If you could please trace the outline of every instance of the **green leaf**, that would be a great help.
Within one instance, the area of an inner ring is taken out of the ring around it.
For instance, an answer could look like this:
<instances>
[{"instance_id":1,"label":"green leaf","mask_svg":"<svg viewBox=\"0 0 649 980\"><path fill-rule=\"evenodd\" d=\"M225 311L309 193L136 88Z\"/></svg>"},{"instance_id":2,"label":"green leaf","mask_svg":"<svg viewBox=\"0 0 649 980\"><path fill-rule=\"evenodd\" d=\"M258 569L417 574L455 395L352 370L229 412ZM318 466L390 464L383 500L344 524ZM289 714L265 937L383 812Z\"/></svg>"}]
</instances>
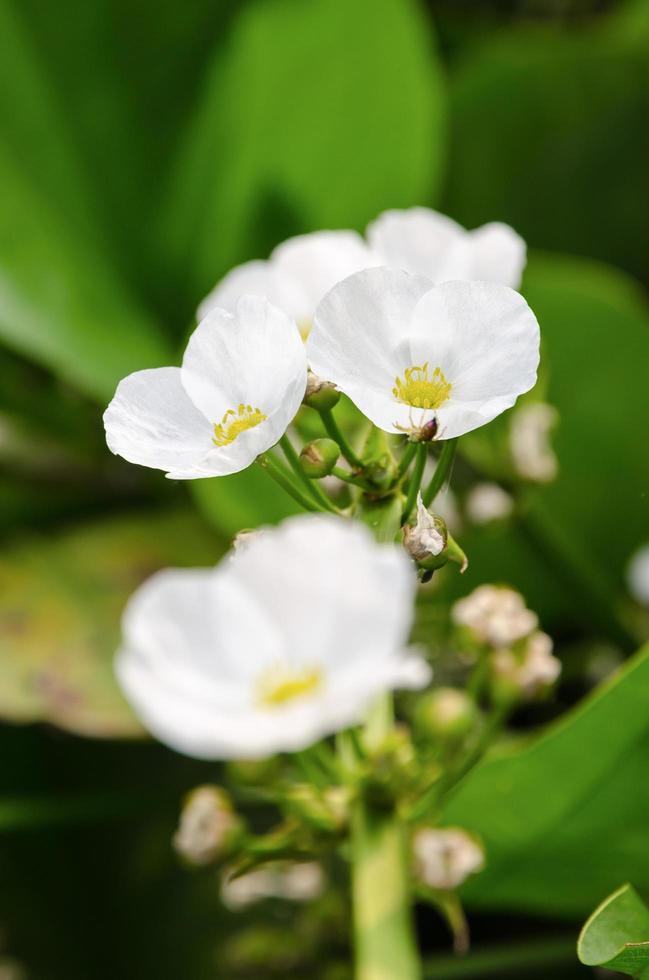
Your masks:
<instances>
[{"instance_id":1,"label":"green leaf","mask_svg":"<svg viewBox=\"0 0 649 980\"><path fill-rule=\"evenodd\" d=\"M649 108L649 63L647 39L613 33L607 20L591 30L567 32L526 25L525 30L510 30L472 50L451 82L451 153L446 209L470 227L496 218L511 223L533 246L587 255L613 262L646 279L646 256L649 245L649 224L643 204L645 177L649 164L649 145L643 136Z\"/></svg>"},{"instance_id":2,"label":"green leaf","mask_svg":"<svg viewBox=\"0 0 649 980\"><path fill-rule=\"evenodd\" d=\"M649 910L631 884L626 884L611 895L594 911L584 926L580 935L577 948L579 958L585 965L602 967L638 978L649 978Z\"/></svg>"},{"instance_id":3,"label":"green leaf","mask_svg":"<svg viewBox=\"0 0 649 980\"><path fill-rule=\"evenodd\" d=\"M79 527L53 538L37 538L4 551L0 560L0 718L18 722L47 720L69 730L97 737L119 737L140 734L141 730L122 697L113 676L112 661L120 641L120 616L127 599L140 582L159 568L171 565L201 565L213 563L221 549L192 514L179 511L117 518Z\"/></svg>"},{"instance_id":4,"label":"green leaf","mask_svg":"<svg viewBox=\"0 0 649 980\"><path fill-rule=\"evenodd\" d=\"M649 807L649 787L644 776L649 745L649 647L642 649L619 673L532 743L495 753L465 778L443 813L445 822L458 824L480 835L486 844L487 869L467 884L463 894L469 905L491 908L513 908L562 916L584 915L603 894L615 887L621 878L633 876L639 887L649 886L649 853L646 846L646 814Z\"/></svg>"},{"instance_id":5,"label":"green leaf","mask_svg":"<svg viewBox=\"0 0 649 980\"><path fill-rule=\"evenodd\" d=\"M430 198L438 184L443 156L443 102L441 76L423 15L412 0L384 0L379 11L371 0L321 0L317 4L296 0L258 0L241 10L223 49L217 51L201 105L193 121L172 184L162 239L170 243L170 269L184 269L198 301L232 265L254 255L265 255L276 242L293 233L327 227L361 227L385 207L411 205Z\"/></svg>"}]
</instances>

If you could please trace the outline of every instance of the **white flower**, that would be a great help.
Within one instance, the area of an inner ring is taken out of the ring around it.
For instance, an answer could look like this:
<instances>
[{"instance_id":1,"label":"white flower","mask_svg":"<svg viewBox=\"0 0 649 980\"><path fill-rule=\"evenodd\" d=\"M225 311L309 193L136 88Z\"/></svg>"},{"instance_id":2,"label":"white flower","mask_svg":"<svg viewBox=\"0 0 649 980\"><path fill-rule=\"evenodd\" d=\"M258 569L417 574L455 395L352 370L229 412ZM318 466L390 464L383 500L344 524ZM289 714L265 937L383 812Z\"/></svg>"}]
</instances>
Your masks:
<instances>
[{"instance_id":1,"label":"white flower","mask_svg":"<svg viewBox=\"0 0 649 980\"><path fill-rule=\"evenodd\" d=\"M245 293L263 296L296 320L303 335L308 334L315 309L319 301L332 286L352 273L378 263L373 257L361 236L352 231L325 231L302 235L289 239L275 248L267 260L253 260L232 269L216 286L199 306L198 315L200 320L216 307L234 310L239 297Z\"/></svg>"},{"instance_id":2,"label":"white flower","mask_svg":"<svg viewBox=\"0 0 649 980\"><path fill-rule=\"evenodd\" d=\"M530 699L548 689L557 679L561 671L561 662L552 655L553 641L545 632L535 631L526 641L522 650L501 649L494 652L491 657L491 670L497 680L503 681L525 698Z\"/></svg>"},{"instance_id":3,"label":"white flower","mask_svg":"<svg viewBox=\"0 0 649 980\"><path fill-rule=\"evenodd\" d=\"M495 221L469 232L447 216L423 207L414 207L407 210L389 210L380 215L367 229L368 243L383 265L399 268L423 275L436 282L455 280L476 280L496 282L515 288L519 288L526 259L526 245L518 234L507 225Z\"/></svg>"},{"instance_id":4,"label":"white flower","mask_svg":"<svg viewBox=\"0 0 649 980\"><path fill-rule=\"evenodd\" d=\"M444 522L425 507L421 494L417 494L417 517L415 526L405 525L403 529L404 545L409 554L417 561L422 561L430 557L436 557L445 549L447 541L447 534Z\"/></svg>"},{"instance_id":5,"label":"white flower","mask_svg":"<svg viewBox=\"0 0 649 980\"><path fill-rule=\"evenodd\" d=\"M299 408L306 386L306 363L304 347L292 319L259 297L245 296L238 301L234 315L222 310L213 310L192 333L180 368L169 367L135 372L121 381L104 417L108 448L131 462L167 471L167 476L176 480L223 475L244 470L258 455L273 446L284 433Z\"/></svg>"},{"instance_id":6,"label":"white flower","mask_svg":"<svg viewBox=\"0 0 649 980\"><path fill-rule=\"evenodd\" d=\"M467 627L479 641L495 647L505 647L530 634L538 624L538 616L526 607L523 597L516 591L508 587L484 584L478 587L468 596L456 602L452 608L452 619L457 625Z\"/></svg>"},{"instance_id":7,"label":"white flower","mask_svg":"<svg viewBox=\"0 0 649 980\"><path fill-rule=\"evenodd\" d=\"M482 482L477 484L470 490L466 500L466 510L470 519L474 524L481 525L487 524L495 520L502 519L510 516L513 512L514 502L513 497L497 484L489 482Z\"/></svg>"},{"instance_id":8,"label":"white flower","mask_svg":"<svg viewBox=\"0 0 649 980\"><path fill-rule=\"evenodd\" d=\"M639 603L649 606L649 544L646 544L637 551L633 556L629 564L627 571L627 581L630 593Z\"/></svg>"},{"instance_id":9,"label":"white flower","mask_svg":"<svg viewBox=\"0 0 649 980\"><path fill-rule=\"evenodd\" d=\"M446 891L457 888L472 874L479 872L484 866L484 850L476 838L460 828L449 827L447 828L421 828L414 834L413 847L416 874L424 884L433 889Z\"/></svg>"},{"instance_id":10,"label":"white flower","mask_svg":"<svg viewBox=\"0 0 649 980\"><path fill-rule=\"evenodd\" d=\"M360 721L377 694L396 687L419 687L426 683L431 673L422 658L404 651L411 623L415 579L409 561L397 545L378 545L363 525L324 515L303 515L266 530L236 556L211 569L178 569L159 572L144 584L129 601L123 620L123 646L117 660L117 673L126 694L145 725L157 738L183 753L203 758L260 758L281 751L297 751L326 735Z\"/></svg>"},{"instance_id":11,"label":"white flower","mask_svg":"<svg viewBox=\"0 0 649 980\"><path fill-rule=\"evenodd\" d=\"M356 273L334 287L319 304L307 348L311 367L318 375L335 383L374 424L388 432L409 431L437 418L440 438L455 437L483 425L514 404L517 396L534 386L539 358L539 327L524 298L506 286L483 282L449 282L434 286L430 280L398 270L375 268Z\"/></svg>"},{"instance_id":12,"label":"white flower","mask_svg":"<svg viewBox=\"0 0 649 980\"><path fill-rule=\"evenodd\" d=\"M550 482L556 478L558 470L558 461L550 442L550 435L557 422L558 412L553 406L542 402L535 402L520 406L512 416L510 427L510 448L515 467L519 474L527 479L543 483Z\"/></svg>"}]
</instances>

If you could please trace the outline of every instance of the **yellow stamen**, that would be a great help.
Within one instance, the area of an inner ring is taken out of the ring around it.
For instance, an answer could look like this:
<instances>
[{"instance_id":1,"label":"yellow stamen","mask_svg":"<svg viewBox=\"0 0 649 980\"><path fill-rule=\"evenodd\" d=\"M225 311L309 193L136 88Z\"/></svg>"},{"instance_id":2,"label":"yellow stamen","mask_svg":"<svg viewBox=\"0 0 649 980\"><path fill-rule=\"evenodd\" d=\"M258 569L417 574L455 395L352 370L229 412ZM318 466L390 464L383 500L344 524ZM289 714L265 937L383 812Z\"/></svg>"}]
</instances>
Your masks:
<instances>
[{"instance_id":1,"label":"yellow stamen","mask_svg":"<svg viewBox=\"0 0 649 980\"><path fill-rule=\"evenodd\" d=\"M283 666L279 667L271 667L262 674L258 684L258 702L265 707L274 707L283 705L288 702L315 692L322 684L322 672L317 668L308 668L300 670L292 670Z\"/></svg>"},{"instance_id":2,"label":"yellow stamen","mask_svg":"<svg viewBox=\"0 0 649 980\"><path fill-rule=\"evenodd\" d=\"M268 418L259 408L254 408L250 405L239 404L237 411L230 409L224 415L220 424L215 422L213 442L218 448L231 444L243 431L255 427Z\"/></svg>"},{"instance_id":3,"label":"yellow stamen","mask_svg":"<svg viewBox=\"0 0 649 980\"><path fill-rule=\"evenodd\" d=\"M429 374L428 361L421 366L413 366L405 369L403 379L399 377L395 378L395 386L392 390L395 399L410 406L421 409L437 409L449 398L452 386L446 379L440 367L435 367L430 377Z\"/></svg>"}]
</instances>

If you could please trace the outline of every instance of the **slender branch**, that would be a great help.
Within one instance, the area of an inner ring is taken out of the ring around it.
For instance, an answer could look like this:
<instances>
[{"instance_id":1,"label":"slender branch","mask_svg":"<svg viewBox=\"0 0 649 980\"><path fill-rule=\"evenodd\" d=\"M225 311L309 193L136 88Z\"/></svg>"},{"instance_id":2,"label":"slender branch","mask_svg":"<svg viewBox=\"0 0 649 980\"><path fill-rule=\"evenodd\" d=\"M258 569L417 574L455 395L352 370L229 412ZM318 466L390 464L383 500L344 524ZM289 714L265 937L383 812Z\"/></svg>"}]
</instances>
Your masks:
<instances>
[{"instance_id":1,"label":"slender branch","mask_svg":"<svg viewBox=\"0 0 649 980\"><path fill-rule=\"evenodd\" d=\"M372 489L370 485L360 477L357 477L341 468L342 467L335 466L332 471L332 475L345 482L354 486L360 487L361 489L370 490Z\"/></svg>"},{"instance_id":2,"label":"slender branch","mask_svg":"<svg viewBox=\"0 0 649 980\"><path fill-rule=\"evenodd\" d=\"M407 522L414 507L421 484L427 459L427 448L426 444L422 443L416 446L416 457L412 475L408 487L408 492L402 515L402 524Z\"/></svg>"},{"instance_id":3,"label":"slender branch","mask_svg":"<svg viewBox=\"0 0 649 980\"><path fill-rule=\"evenodd\" d=\"M396 481L398 483L403 479L415 455L418 443L412 442L408 442L397 468Z\"/></svg>"},{"instance_id":4,"label":"slender branch","mask_svg":"<svg viewBox=\"0 0 649 980\"><path fill-rule=\"evenodd\" d=\"M458 440L458 438L453 438L445 441L433 476L428 486L422 495L424 504L427 508L433 503L449 474L453 460Z\"/></svg>"},{"instance_id":5,"label":"slender branch","mask_svg":"<svg viewBox=\"0 0 649 980\"><path fill-rule=\"evenodd\" d=\"M262 453L256 460L260 467L268 473L282 489L307 511L322 511L312 498L306 496L301 489L295 486L273 457L267 453Z\"/></svg>"},{"instance_id":6,"label":"slender branch","mask_svg":"<svg viewBox=\"0 0 649 980\"><path fill-rule=\"evenodd\" d=\"M281 438L279 443L289 464L293 471L317 504L323 509L327 510L333 513L339 513L338 510L323 492L316 482L310 479L306 476L301 467L297 453L286 433Z\"/></svg>"},{"instance_id":7,"label":"slender branch","mask_svg":"<svg viewBox=\"0 0 649 980\"><path fill-rule=\"evenodd\" d=\"M335 419L331 410L318 410L328 435L339 445L342 454L353 469L362 469L362 462L349 443L339 427Z\"/></svg>"}]
</instances>

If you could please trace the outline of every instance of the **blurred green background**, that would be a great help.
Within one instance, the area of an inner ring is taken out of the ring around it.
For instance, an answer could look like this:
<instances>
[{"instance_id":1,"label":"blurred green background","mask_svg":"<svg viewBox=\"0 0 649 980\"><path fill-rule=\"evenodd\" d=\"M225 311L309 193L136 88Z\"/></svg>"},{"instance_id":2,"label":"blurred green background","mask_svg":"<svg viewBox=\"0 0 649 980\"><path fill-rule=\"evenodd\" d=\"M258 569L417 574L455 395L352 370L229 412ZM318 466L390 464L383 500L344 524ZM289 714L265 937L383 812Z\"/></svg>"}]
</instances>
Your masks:
<instances>
[{"instance_id":1,"label":"blurred green background","mask_svg":"<svg viewBox=\"0 0 649 980\"><path fill-rule=\"evenodd\" d=\"M649 628L625 592L624 571L634 549L649 539L649 192L649 4L644 0L219 0L0 0L0 718L0 977L4 980L160 980L290 976L345 980L347 954L335 910L297 911L276 902L240 917L221 908L215 871L183 871L169 846L181 795L198 782L220 777L218 767L187 760L146 741L113 683L111 668L123 603L136 584L161 565L212 563L238 528L282 517L291 510L262 472L185 486L122 462L106 450L100 416L119 379L132 370L177 362L199 300L233 264L266 254L288 235L329 227L362 228L384 208L430 204L471 227L490 220L508 221L526 238L531 252L523 290L541 322L544 350L543 395L559 410L557 481L528 489L519 519L464 531L462 541L473 562L464 579L445 577L432 601L439 607L483 581L508 581L522 590L564 657L564 681L557 702L516 722L522 732L573 705L606 670L634 651ZM649 889L649 676L642 655L620 682L541 745L484 767L453 801L449 818L476 827L489 843L490 867L467 891L478 952L462 965L448 964L445 930L432 914L420 913L421 940L438 977L582 975L571 952L576 925L611 890L628 878ZM479 472L508 482L497 449L505 423L467 443L467 459L456 468L460 491ZM285 955L297 934L308 937L294 962Z\"/></svg>"}]
</instances>

